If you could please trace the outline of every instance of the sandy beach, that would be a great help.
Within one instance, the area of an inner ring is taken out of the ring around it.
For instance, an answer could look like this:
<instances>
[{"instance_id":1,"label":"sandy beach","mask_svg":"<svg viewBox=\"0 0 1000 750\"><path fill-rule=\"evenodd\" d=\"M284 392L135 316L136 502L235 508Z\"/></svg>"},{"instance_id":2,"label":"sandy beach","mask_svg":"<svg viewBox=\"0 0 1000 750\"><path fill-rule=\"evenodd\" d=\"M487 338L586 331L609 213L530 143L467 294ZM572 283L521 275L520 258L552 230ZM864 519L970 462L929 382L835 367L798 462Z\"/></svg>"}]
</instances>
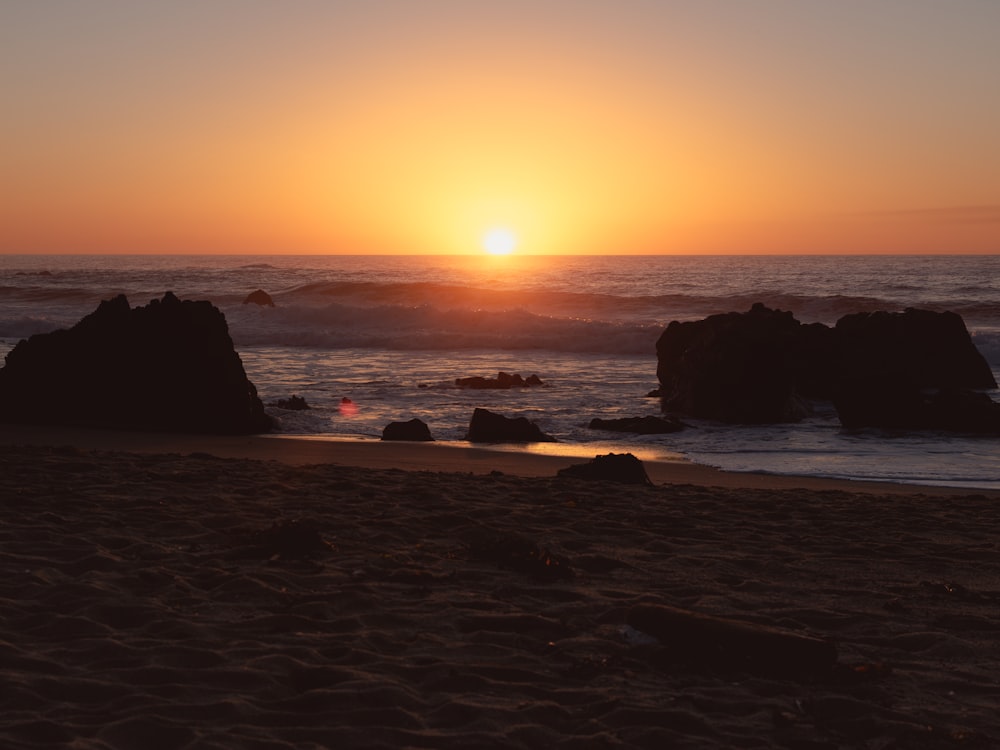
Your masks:
<instances>
[{"instance_id":1,"label":"sandy beach","mask_svg":"<svg viewBox=\"0 0 1000 750\"><path fill-rule=\"evenodd\" d=\"M0 699L0 746L7 748L825 748L990 748L1000 746L1000 498L996 493L732 474L676 462L646 465L654 486L640 487L558 478L558 469L584 459L437 446L250 438L187 437L5 427L0 432L3 695ZM835 662L817 666L796 655L800 645L828 648ZM659 614L679 611L699 626L693 629Z\"/></svg>"}]
</instances>

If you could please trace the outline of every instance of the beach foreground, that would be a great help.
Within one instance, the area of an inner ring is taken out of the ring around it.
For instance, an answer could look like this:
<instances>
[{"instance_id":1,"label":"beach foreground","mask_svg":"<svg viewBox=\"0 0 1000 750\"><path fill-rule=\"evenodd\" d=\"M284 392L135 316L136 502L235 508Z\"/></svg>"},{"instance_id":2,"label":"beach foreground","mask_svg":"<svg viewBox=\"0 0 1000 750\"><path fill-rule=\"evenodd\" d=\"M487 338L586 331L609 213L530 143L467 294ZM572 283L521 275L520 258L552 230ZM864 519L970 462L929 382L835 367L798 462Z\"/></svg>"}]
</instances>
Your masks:
<instances>
[{"instance_id":1,"label":"beach foreground","mask_svg":"<svg viewBox=\"0 0 1000 750\"><path fill-rule=\"evenodd\" d=\"M884 485L822 484L749 475L685 474L687 465L659 465L649 472L657 486L637 487L556 478L557 467L581 460L480 451L487 459L397 448L364 451L270 439L142 440L71 431L55 432L4 429L0 451L3 697L0 701L0 745L6 748L230 748L569 747L988 748L1000 745L1000 507L997 496ZM833 642L838 664L826 671L802 671L693 648L684 632L655 641L628 625L637 607L664 605ZM367 454L368 467L346 465Z\"/></svg>"}]
</instances>

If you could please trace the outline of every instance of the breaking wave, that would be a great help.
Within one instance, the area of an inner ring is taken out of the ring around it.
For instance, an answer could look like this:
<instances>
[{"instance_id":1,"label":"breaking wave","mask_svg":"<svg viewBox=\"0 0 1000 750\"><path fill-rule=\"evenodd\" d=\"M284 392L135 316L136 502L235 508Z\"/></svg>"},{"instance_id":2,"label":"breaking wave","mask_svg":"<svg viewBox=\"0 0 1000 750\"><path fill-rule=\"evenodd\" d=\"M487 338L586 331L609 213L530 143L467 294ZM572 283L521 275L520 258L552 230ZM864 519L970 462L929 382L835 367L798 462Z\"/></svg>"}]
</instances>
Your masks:
<instances>
[{"instance_id":1,"label":"breaking wave","mask_svg":"<svg viewBox=\"0 0 1000 750\"><path fill-rule=\"evenodd\" d=\"M444 309L429 305L413 307L394 305L364 307L331 304L321 307L292 306L269 308L234 307L225 312L236 345L260 346L277 345L339 349L352 348L373 348L393 350L461 350L478 349L511 350L541 349L560 352L630 354L654 354L656 340L663 328L659 325L548 316L522 310Z\"/></svg>"}]
</instances>

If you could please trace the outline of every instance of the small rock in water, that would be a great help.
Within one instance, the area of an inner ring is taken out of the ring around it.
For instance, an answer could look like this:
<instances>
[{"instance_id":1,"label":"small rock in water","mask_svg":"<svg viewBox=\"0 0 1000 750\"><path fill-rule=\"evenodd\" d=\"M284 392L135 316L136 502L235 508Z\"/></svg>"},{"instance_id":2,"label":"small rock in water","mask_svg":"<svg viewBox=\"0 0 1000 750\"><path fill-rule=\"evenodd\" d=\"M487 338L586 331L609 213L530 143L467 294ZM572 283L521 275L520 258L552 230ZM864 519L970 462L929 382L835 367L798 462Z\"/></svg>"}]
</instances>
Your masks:
<instances>
[{"instance_id":1,"label":"small rock in water","mask_svg":"<svg viewBox=\"0 0 1000 750\"><path fill-rule=\"evenodd\" d=\"M244 305L249 304L255 304L262 306L275 307L275 304L271 296L266 292L260 289L257 289L246 297L243 302Z\"/></svg>"},{"instance_id":2,"label":"small rock in water","mask_svg":"<svg viewBox=\"0 0 1000 750\"><path fill-rule=\"evenodd\" d=\"M311 408L303 397L293 395L287 399L280 399L269 405L279 408L296 411L301 410L307 410Z\"/></svg>"},{"instance_id":3,"label":"small rock in water","mask_svg":"<svg viewBox=\"0 0 1000 750\"><path fill-rule=\"evenodd\" d=\"M459 387L477 389L505 389L538 386L544 385L543 381L534 373L526 378L516 373L512 375L500 370L496 378L487 378L479 376L457 378L454 383Z\"/></svg>"}]
</instances>

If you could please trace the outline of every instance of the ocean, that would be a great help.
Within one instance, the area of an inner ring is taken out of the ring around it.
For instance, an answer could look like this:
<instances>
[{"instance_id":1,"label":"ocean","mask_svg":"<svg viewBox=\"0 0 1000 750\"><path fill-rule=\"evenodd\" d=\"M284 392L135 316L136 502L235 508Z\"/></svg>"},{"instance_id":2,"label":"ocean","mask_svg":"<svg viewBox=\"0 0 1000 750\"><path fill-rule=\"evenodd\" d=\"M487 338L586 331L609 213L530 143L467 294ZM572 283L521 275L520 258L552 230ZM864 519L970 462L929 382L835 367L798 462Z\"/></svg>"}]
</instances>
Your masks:
<instances>
[{"instance_id":1,"label":"ocean","mask_svg":"<svg viewBox=\"0 0 1000 750\"><path fill-rule=\"evenodd\" d=\"M635 436L589 430L590 419L657 414L659 403L646 395L657 386L655 342L668 322L749 309L755 301L793 312L800 321L832 324L845 313L913 307L958 312L1000 381L1000 256L194 256L7 256L0 256L0 356L32 334L71 326L104 300L123 292L136 307L170 290L183 299L209 299L223 311L244 366L266 405L297 394L314 408L298 412L267 406L283 435L311 436L317 439L378 439L385 424L417 417L427 422L437 440L462 442L474 407L530 418L559 443L504 448L586 456L629 451L644 459L683 458L732 471L863 479L990 489L1000 489L1000 439L927 432L843 431L831 407L820 404L814 416L794 426L734 426L687 419L692 429L663 436ZM491 391L458 389L455 377L494 377L500 371L541 377L544 387ZM242 304L247 295L259 287L274 297L275 308Z\"/></svg>"}]
</instances>

